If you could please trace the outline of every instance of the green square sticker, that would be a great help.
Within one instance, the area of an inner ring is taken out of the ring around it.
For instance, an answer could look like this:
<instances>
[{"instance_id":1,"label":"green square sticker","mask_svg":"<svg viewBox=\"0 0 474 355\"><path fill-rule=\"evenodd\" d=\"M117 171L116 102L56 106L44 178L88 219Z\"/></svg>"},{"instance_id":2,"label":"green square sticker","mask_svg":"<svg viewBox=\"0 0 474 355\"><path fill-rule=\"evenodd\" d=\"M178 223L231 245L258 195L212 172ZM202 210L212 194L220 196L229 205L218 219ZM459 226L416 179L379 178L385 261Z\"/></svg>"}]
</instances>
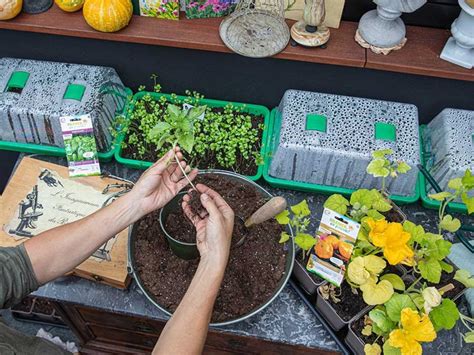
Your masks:
<instances>
[{"instance_id":1,"label":"green square sticker","mask_svg":"<svg viewBox=\"0 0 474 355\"><path fill-rule=\"evenodd\" d=\"M376 122L375 125L375 139L379 140L394 141L396 140L396 127L392 124L380 122Z\"/></svg>"},{"instance_id":2,"label":"green square sticker","mask_svg":"<svg viewBox=\"0 0 474 355\"><path fill-rule=\"evenodd\" d=\"M306 130L314 130L325 133L327 132L327 119L324 115L314 114L307 114L306 119Z\"/></svg>"},{"instance_id":3,"label":"green square sticker","mask_svg":"<svg viewBox=\"0 0 474 355\"><path fill-rule=\"evenodd\" d=\"M76 84L69 84L63 97L63 99L69 99L74 100L81 101L85 91L85 87L84 85Z\"/></svg>"},{"instance_id":4,"label":"green square sticker","mask_svg":"<svg viewBox=\"0 0 474 355\"><path fill-rule=\"evenodd\" d=\"M11 75L9 80L7 84L7 90L11 88L15 88L22 89L25 87L27 82L30 75L28 72L20 71L16 71L11 74Z\"/></svg>"}]
</instances>

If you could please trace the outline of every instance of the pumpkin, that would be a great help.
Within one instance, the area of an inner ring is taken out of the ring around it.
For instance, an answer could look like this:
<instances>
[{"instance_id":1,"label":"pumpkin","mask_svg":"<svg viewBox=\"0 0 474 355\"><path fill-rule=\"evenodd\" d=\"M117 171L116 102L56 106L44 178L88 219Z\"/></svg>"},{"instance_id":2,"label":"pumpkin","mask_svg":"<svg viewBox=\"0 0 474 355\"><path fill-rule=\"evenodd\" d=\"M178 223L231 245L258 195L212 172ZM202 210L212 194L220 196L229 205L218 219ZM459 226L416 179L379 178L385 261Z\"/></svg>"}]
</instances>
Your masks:
<instances>
[{"instance_id":1,"label":"pumpkin","mask_svg":"<svg viewBox=\"0 0 474 355\"><path fill-rule=\"evenodd\" d=\"M332 246L334 250L337 250L339 247L340 240L335 236L333 235L329 235L329 236L325 238L325 241L329 242Z\"/></svg>"},{"instance_id":2,"label":"pumpkin","mask_svg":"<svg viewBox=\"0 0 474 355\"><path fill-rule=\"evenodd\" d=\"M341 241L340 240L339 247L339 252L341 256L347 260L351 257L351 255L353 247L351 244Z\"/></svg>"},{"instance_id":3,"label":"pumpkin","mask_svg":"<svg viewBox=\"0 0 474 355\"><path fill-rule=\"evenodd\" d=\"M127 26L132 17L133 11L133 7L130 0L86 0L83 9L83 14L86 21L91 27L98 31L105 32L115 32Z\"/></svg>"},{"instance_id":4,"label":"pumpkin","mask_svg":"<svg viewBox=\"0 0 474 355\"><path fill-rule=\"evenodd\" d=\"M62 10L68 12L74 12L79 10L83 7L85 0L55 0L56 5Z\"/></svg>"},{"instance_id":5,"label":"pumpkin","mask_svg":"<svg viewBox=\"0 0 474 355\"><path fill-rule=\"evenodd\" d=\"M23 3L23 0L0 0L0 20L8 20L13 18L17 16L21 11Z\"/></svg>"},{"instance_id":6,"label":"pumpkin","mask_svg":"<svg viewBox=\"0 0 474 355\"><path fill-rule=\"evenodd\" d=\"M320 239L315 246L314 249L317 256L323 259L327 259L333 256L333 247L330 241L322 240Z\"/></svg>"}]
</instances>

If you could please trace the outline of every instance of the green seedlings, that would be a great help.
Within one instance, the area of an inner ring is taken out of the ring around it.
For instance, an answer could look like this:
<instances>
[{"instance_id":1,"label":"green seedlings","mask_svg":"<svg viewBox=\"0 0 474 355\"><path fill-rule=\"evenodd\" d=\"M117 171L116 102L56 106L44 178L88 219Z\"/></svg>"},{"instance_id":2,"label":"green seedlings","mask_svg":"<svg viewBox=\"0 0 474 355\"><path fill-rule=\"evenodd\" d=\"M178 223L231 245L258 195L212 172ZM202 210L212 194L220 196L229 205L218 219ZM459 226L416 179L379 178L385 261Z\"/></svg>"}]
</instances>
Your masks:
<instances>
[{"instance_id":1,"label":"green seedlings","mask_svg":"<svg viewBox=\"0 0 474 355\"><path fill-rule=\"evenodd\" d=\"M402 161L397 161L391 158L391 155L394 153L392 149L384 149L372 152L373 159L369 164L366 169L367 173L376 177L382 177L382 183L381 192L385 191L386 183L386 178L389 177L396 178L399 174L403 174L408 172L411 168L408 164Z\"/></svg>"},{"instance_id":2,"label":"green seedlings","mask_svg":"<svg viewBox=\"0 0 474 355\"><path fill-rule=\"evenodd\" d=\"M451 179L448 183L448 188L454 191L453 192L445 191L428 195L430 198L441 202L439 210L439 218L438 231L440 235L443 230L454 233L461 227L461 222L457 219L446 213L446 208L448 204L460 198L462 199L466 206L469 214L474 213L474 197L469 197L468 193L474 190L474 177L469 169L467 169L463 177Z\"/></svg>"},{"instance_id":3,"label":"green seedlings","mask_svg":"<svg viewBox=\"0 0 474 355\"><path fill-rule=\"evenodd\" d=\"M302 255L303 261L310 250L316 243L316 239L311 235L305 232L310 224L310 217L311 212L305 199L298 204L290 207L292 214L290 219L290 211L286 210L275 217L278 223L282 225L290 224L294 229L294 241L303 251ZM282 232L279 243L285 243L292 237L286 232Z\"/></svg>"}]
</instances>

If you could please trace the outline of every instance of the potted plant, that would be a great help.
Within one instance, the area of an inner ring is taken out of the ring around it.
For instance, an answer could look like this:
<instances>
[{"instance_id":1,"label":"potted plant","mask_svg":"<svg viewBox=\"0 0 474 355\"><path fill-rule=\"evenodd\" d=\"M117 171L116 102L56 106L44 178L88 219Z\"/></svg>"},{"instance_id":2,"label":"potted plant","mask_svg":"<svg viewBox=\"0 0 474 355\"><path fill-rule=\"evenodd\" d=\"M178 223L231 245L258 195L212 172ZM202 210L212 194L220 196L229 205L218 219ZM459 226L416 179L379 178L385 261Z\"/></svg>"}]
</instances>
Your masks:
<instances>
[{"instance_id":1,"label":"potted plant","mask_svg":"<svg viewBox=\"0 0 474 355\"><path fill-rule=\"evenodd\" d=\"M463 177L451 180L449 186L455 192L441 192L432 197L441 201L437 234L426 232L422 226L406 221L403 224L401 233L398 237L389 231L391 223L381 220L377 221L370 219L365 220L370 230L367 242L375 247L383 247L383 257L391 264L399 262L409 266L408 274L412 284L408 287L394 276L388 278L377 280L377 273L382 265L379 259L379 269L374 268L375 263L366 259L380 252L376 249L362 260L360 256L352 259L347 272L348 281L361 289L366 303L376 307L369 312L362 315L351 323L346 340L356 353L380 354L383 348L384 353L421 353L421 342L432 342L436 337L436 333L443 329L452 329L459 318L470 330L463 338L468 342L472 342L474 333L469 325L473 323L473 319L461 314L458 310L455 302L466 289L474 286L474 279L467 270L456 270L447 258L451 248L451 243L443 238L442 232L454 232L462 226L459 220L446 214L446 207L449 202L460 196L471 206L473 200L466 193L474 187L474 178L468 169ZM361 249L372 249L368 246Z\"/></svg>"},{"instance_id":2,"label":"potted plant","mask_svg":"<svg viewBox=\"0 0 474 355\"><path fill-rule=\"evenodd\" d=\"M204 111L190 123L189 129L193 132L193 151L185 151L185 158L191 165L201 169L217 169L234 171L248 177L252 180L258 180L262 173L262 157L264 145L266 138L269 115L268 109L262 106L221 101L206 99L198 93L187 91L185 96L171 95L161 93L161 86L156 83L156 76L153 76L155 83L153 92L146 92L142 86L130 102L126 115L117 117L115 133L117 144L115 155L117 161L130 167L145 169L152 165L156 158L168 150L173 143L159 134L149 134L158 123L173 125L177 121L174 111L169 109L169 104L173 104L177 109L187 111L193 107L197 108L201 107Z\"/></svg>"},{"instance_id":3,"label":"potted plant","mask_svg":"<svg viewBox=\"0 0 474 355\"><path fill-rule=\"evenodd\" d=\"M373 159L367 168L367 173L381 178L381 190L373 189L359 189L353 192L349 199L339 194L330 195L323 206L357 221L361 222L364 217L372 217L376 219L386 218L391 221L398 222L402 222L407 218L399 207L388 198L388 194L385 190L386 182L386 178L396 178L398 174L402 174L407 172L411 169L406 163L391 159L393 151L389 149L385 149L372 152ZM295 277L306 292L311 295L316 294L318 287L325 284L325 280L317 275L309 272L306 270L309 254L309 250L316 244L316 239L310 235L311 238L295 238L295 242L300 249L295 260L295 264L293 272ZM309 225L309 209L308 214L295 219L290 220L291 225L302 233L306 235L306 230ZM359 235L359 243L363 243L366 238L367 230L362 229ZM287 239L282 238L282 243ZM358 252L356 247L355 253Z\"/></svg>"}]
</instances>

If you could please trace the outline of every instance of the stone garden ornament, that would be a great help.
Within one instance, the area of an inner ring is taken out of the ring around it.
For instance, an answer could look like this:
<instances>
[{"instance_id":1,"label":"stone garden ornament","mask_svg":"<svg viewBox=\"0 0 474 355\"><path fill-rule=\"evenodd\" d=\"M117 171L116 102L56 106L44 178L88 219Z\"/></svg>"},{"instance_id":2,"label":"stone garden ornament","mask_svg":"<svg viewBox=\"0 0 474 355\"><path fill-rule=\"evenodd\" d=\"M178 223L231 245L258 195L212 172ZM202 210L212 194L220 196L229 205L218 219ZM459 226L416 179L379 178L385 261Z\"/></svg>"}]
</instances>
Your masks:
<instances>
[{"instance_id":1,"label":"stone garden ornament","mask_svg":"<svg viewBox=\"0 0 474 355\"><path fill-rule=\"evenodd\" d=\"M374 53L386 55L392 51L400 49L404 46L407 40L405 36L406 32L405 24L400 17L403 13L410 13L415 11L425 4L427 0L374 0L374 3L378 5L376 10L372 10L363 15L359 23L358 29L354 38L362 47L371 49Z\"/></svg>"},{"instance_id":2,"label":"stone garden ornament","mask_svg":"<svg viewBox=\"0 0 474 355\"><path fill-rule=\"evenodd\" d=\"M244 56L258 58L271 56L280 52L286 47L289 41L290 37L289 29L284 19L284 7L283 0L241 0L238 4L235 11L223 20L220 26L220 35L223 41L230 49L239 54Z\"/></svg>"},{"instance_id":3,"label":"stone garden ornament","mask_svg":"<svg viewBox=\"0 0 474 355\"><path fill-rule=\"evenodd\" d=\"M53 0L24 0L23 5L23 11L30 14L38 14L46 11L52 6L53 2Z\"/></svg>"},{"instance_id":4,"label":"stone garden ornament","mask_svg":"<svg viewBox=\"0 0 474 355\"><path fill-rule=\"evenodd\" d=\"M303 19L294 24L291 29L291 36L295 42L304 46L313 47L321 46L328 42L330 36L330 32L327 26L323 25L326 13L325 6L325 0L306 0L303 12Z\"/></svg>"},{"instance_id":5,"label":"stone garden ornament","mask_svg":"<svg viewBox=\"0 0 474 355\"><path fill-rule=\"evenodd\" d=\"M458 18L452 24L451 29L452 37L449 38L440 56L442 59L466 68L468 69L472 69L474 65L474 0L458 0L461 7L461 12Z\"/></svg>"}]
</instances>

